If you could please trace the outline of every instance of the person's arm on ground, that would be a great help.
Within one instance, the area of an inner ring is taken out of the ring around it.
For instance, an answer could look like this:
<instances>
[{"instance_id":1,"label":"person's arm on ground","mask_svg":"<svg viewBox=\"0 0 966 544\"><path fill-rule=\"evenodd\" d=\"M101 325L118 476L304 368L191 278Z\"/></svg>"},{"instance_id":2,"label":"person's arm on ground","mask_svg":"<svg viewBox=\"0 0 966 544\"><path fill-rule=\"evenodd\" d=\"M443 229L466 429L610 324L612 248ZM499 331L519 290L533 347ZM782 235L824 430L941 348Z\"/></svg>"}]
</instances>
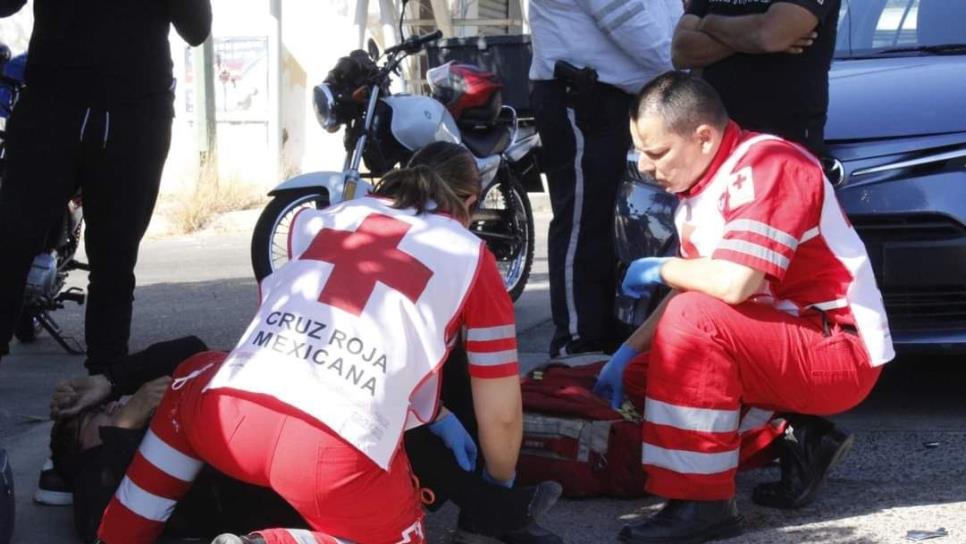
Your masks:
<instances>
[{"instance_id":1,"label":"person's arm on ground","mask_svg":"<svg viewBox=\"0 0 966 544\"><path fill-rule=\"evenodd\" d=\"M161 377L172 375L176 368L186 359L198 353L209 350L207 346L201 339L194 336L188 336L177 339L156 343L141 351L130 355L109 366L108 372L115 385L113 394L117 396L134 394L143 384Z\"/></svg>"},{"instance_id":2,"label":"person's arm on ground","mask_svg":"<svg viewBox=\"0 0 966 544\"><path fill-rule=\"evenodd\" d=\"M772 4L766 12L752 15L736 16L707 15L700 20L696 30L704 32L738 52L755 54L787 52L794 52L810 45L816 36L814 32L819 20L809 9L787 2L777 2Z\"/></svg>"},{"instance_id":3,"label":"person's arm on ground","mask_svg":"<svg viewBox=\"0 0 966 544\"><path fill-rule=\"evenodd\" d=\"M72 378L61 382L55 387L49 406L51 418L55 420L75 416L85 409L101 403L110 397L112 390L112 383L103 375L95 375Z\"/></svg>"},{"instance_id":4,"label":"person's arm on ground","mask_svg":"<svg viewBox=\"0 0 966 544\"><path fill-rule=\"evenodd\" d=\"M212 11L210 0L167 0L168 8L172 23L180 36L191 46L197 46L203 43L211 33Z\"/></svg>"}]
</instances>

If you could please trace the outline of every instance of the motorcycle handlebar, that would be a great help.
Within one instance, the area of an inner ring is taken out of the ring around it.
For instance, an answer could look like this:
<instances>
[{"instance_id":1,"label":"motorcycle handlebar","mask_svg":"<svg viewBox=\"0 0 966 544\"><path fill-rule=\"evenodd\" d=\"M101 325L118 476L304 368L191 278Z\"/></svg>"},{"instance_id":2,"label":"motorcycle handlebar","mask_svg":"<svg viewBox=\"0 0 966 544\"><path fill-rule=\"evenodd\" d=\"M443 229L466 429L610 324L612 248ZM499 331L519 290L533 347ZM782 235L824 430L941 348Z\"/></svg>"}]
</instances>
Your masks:
<instances>
[{"instance_id":1,"label":"motorcycle handlebar","mask_svg":"<svg viewBox=\"0 0 966 544\"><path fill-rule=\"evenodd\" d=\"M412 36L401 43L395 46L389 48L384 52L387 54L395 53L399 51L405 51L411 53L417 52L426 44L437 41L439 39L443 37L443 32L439 30L422 36Z\"/></svg>"}]
</instances>

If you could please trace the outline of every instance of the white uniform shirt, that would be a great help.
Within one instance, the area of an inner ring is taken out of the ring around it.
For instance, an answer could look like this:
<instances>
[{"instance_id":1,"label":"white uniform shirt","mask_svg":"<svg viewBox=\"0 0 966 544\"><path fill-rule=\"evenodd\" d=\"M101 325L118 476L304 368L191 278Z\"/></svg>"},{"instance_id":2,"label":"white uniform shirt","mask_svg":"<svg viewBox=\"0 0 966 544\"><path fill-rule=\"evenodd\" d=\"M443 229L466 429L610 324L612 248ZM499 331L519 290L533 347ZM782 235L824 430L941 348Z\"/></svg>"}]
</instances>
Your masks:
<instances>
[{"instance_id":1,"label":"white uniform shirt","mask_svg":"<svg viewBox=\"0 0 966 544\"><path fill-rule=\"evenodd\" d=\"M530 0L529 16L532 33L533 57L529 76L531 80L552 80L555 61L563 60L579 67L590 67L597 71L600 81L617 87L631 94L637 93L643 85L658 75L673 68L671 61L671 43L674 29L683 12L682 0Z\"/></svg>"}]
</instances>

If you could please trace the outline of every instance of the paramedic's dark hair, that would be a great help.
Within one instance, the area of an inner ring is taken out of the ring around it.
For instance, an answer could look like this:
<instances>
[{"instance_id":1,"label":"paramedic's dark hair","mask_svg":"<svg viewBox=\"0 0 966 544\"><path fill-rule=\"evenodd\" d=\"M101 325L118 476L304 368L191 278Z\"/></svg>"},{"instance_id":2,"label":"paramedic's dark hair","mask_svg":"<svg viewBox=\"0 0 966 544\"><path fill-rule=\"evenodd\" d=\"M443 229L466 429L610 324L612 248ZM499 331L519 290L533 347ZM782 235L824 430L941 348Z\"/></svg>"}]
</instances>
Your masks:
<instances>
[{"instance_id":1,"label":"paramedic's dark hair","mask_svg":"<svg viewBox=\"0 0 966 544\"><path fill-rule=\"evenodd\" d=\"M453 191L457 196L464 200L471 196L478 196L480 192L480 178L475 159L468 149L458 144L439 141L427 145L420 149L409 161L408 166L426 166L432 169Z\"/></svg>"},{"instance_id":2,"label":"paramedic's dark hair","mask_svg":"<svg viewBox=\"0 0 966 544\"><path fill-rule=\"evenodd\" d=\"M633 101L630 112L631 119L635 122L644 115L657 114L663 120L670 131L679 134L689 134L702 124L710 125L723 130L729 121L727 111L718 94L707 82L686 72L680 71L669 71L653 79L640 90Z\"/></svg>"},{"instance_id":3,"label":"paramedic's dark hair","mask_svg":"<svg viewBox=\"0 0 966 544\"><path fill-rule=\"evenodd\" d=\"M446 213L465 222L468 218L468 211L463 201L471 196L478 196L480 189L479 176L475 161L469 151L459 145L445 142L435 142L424 147L413 156L406 168L391 172L382 178L372 191L372 195L393 198L396 209L415 208L419 214L428 211L438 211ZM436 209L430 209L431 203L435 203Z\"/></svg>"}]
</instances>

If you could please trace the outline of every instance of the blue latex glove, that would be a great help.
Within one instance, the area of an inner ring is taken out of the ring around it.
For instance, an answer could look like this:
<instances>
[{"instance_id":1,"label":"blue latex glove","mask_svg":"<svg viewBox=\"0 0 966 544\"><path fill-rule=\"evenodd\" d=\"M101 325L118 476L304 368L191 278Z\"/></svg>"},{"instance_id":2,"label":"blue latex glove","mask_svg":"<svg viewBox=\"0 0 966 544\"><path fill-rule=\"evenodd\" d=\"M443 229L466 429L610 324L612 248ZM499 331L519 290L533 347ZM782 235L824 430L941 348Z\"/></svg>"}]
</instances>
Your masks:
<instances>
[{"instance_id":1,"label":"blue latex glove","mask_svg":"<svg viewBox=\"0 0 966 544\"><path fill-rule=\"evenodd\" d=\"M640 298L653 286L665 283L661 275L661 267L671 257L645 257L632 262L628 268L623 279L621 287L621 291L623 295L633 298Z\"/></svg>"},{"instance_id":2,"label":"blue latex glove","mask_svg":"<svg viewBox=\"0 0 966 544\"><path fill-rule=\"evenodd\" d=\"M624 343L605 365L600 373L593 389L594 394L608 401L614 410L618 410L623 402L624 396L623 376L625 370L630 362L639 352Z\"/></svg>"},{"instance_id":3,"label":"blue latex glove","mask_svg":"<svg viewBox=\"0 0 966 544\"><path fill-rule=\"evenodd\" d=\"M487 470L483 470L483 479L486 483L497 486L501 486L509 489L513 487L515 481L516 473L510 479L506 481L502 481L498 480L491 476Z\"/></svg>"},{"instance_id":4,"label":"blue latex glove","mask_svg":"<svg viewBox=\"0 0 966 544\"><path fill-rule=\"evenodd\" d=\"M445 417L427 426L431 432L442 440L447 447L452 451L457 462L464 471L472 471L476 466L478 450L475 443L458 418L449 412Z\"/></svg>"}]
</instances>

